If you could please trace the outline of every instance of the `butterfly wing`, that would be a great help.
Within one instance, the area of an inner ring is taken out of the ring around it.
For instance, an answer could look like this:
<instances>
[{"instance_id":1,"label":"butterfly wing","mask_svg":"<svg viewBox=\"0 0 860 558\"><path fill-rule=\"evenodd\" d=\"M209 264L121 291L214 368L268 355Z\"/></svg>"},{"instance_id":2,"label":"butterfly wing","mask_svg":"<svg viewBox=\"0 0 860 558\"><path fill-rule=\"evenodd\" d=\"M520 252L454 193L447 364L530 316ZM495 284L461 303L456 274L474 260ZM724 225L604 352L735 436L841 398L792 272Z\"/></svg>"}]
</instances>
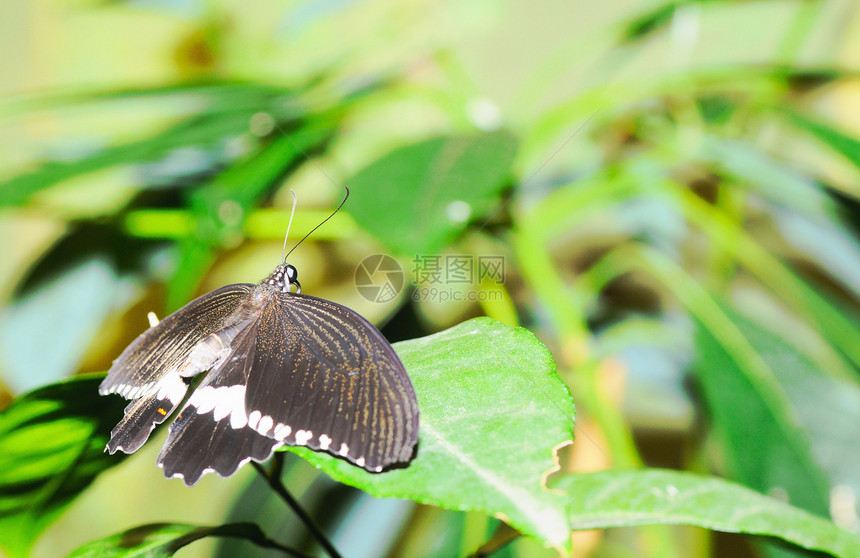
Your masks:
<instances>
[{"instance_id":1,"label":"butterfly wing","mask_svg":"<svg viewBox=\"0 0 860 558\"><path fill-rule=\"evenodd\" d=\"M278 441L261 435L247 426L247 417L244 406L247 377L255 360L256 344L259 322L253 322L239 332L232 342L230 349L230 358L223 360L196 389L174 422L170 425L168 437L158 458L158 465L162 467L166 476L182 478L188 486L195 484L203 474L214 471L225 477L233 474L238 468L252 459L259 462L267 460L275 448L282 444Z\"/></svg>"},{"instance_id":2,"label":"butterfly wing","mask_svg":"<svg viewBox=\"0 0 860 558\"><path fill-rule=\"evenodd\" d=\"M125 410L124 419L112 430L108 450L112 453L118 450L131 454L143 445L156 425L164 421L184 398L187 388L185 378L209 369L224 355L220 352L239 332L234 325L245 319L236 312L255 286L247 284L235 284L226 286L199 297L142 334L116 359L99 389L102 395L116 393L132 400Z\"/></svg>"},{"instance_id":3,"label":"butterfly wing","mask_svg":"<svg viewBox=\"0 0 860 558\"><path fill-rule=\"evenodd\" d=\"M253 365L249 373L245 398L248 426L264 436L289 445L303 445L345 458L371 471L379 471L391 464L409 461L418 436L418 406L413 387L401 362L388 342L376 328L352 310L326 300L310 296L278 292L264 308L261 314Z\"/></svg>"}]
</instances>

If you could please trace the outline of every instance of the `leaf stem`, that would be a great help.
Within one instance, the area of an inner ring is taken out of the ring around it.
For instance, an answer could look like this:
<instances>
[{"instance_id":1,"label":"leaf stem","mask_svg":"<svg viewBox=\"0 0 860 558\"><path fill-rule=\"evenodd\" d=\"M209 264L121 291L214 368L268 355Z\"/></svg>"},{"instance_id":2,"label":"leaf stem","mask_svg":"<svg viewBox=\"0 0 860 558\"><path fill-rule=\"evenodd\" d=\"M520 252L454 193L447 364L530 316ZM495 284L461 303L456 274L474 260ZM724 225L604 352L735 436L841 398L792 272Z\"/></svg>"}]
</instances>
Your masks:
<instances>
[{"instance_id":1,"label":"leaf stem","mask_svg":"<svg viewBox=\"0 0 860 558\"><path fill-rule=\"evenodd\" d=\"M491 555L500 550L522 535L519 532L502 521L496 529L490 539L478 548L475 552L471 554L469 558L483 558Z\"/></svg>"},{"instance_id":2,"label":"leaf stem","mask_svg":"<svg viewBox=\"0 0 860 558\"><path fill-rule=\"evenodd\" d=\"M313 518L308 515L298 502L287 490L281 481L281 475L283 468L283 452L276 452L274 453L270 469L268 471L260 464L254 461L250 461L254 467L266 481L269 485L293 511L306 526L314 537L325 550L331 558L342 558L339 553Z\"/></svg>"}]
</instances>

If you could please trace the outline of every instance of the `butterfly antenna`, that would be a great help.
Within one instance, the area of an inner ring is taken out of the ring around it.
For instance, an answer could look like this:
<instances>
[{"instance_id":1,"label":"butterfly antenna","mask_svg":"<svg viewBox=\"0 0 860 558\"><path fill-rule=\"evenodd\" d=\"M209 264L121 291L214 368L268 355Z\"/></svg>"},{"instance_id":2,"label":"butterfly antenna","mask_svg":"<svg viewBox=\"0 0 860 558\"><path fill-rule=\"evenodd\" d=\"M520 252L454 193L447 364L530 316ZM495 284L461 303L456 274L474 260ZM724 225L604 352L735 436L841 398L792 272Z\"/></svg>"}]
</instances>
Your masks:
<instances>
[{"instance_id":1,"label":"butterfly antenna","mask_svg":"<svg viewBox=\"0 0 860 558\"><path fill-rule=\"evenodd\" d=\"M293 199L293 203L290 217L285 237L282 251L283 263L286 263L286 258L288 254L286 254L286 247L289 236L289 232L296 208L297 204L297 197L294 190L290 189Z\"/></svg>"},{"instance_id":2,"label":"butterfly antenna","mask_svg":"<svg viewBox=\"0 0 860 558\"><path fill-rule=\"evenodd\" d=\"M334 216L343 206L349 197L350 193L348 186L344 185L346 192L345 196L342 201L336 209L325 219L317 225L309 232L303 237L296 244L284 257L284 262L295 249L306 239L314 232Z\"/></svg>"}]
</instances>

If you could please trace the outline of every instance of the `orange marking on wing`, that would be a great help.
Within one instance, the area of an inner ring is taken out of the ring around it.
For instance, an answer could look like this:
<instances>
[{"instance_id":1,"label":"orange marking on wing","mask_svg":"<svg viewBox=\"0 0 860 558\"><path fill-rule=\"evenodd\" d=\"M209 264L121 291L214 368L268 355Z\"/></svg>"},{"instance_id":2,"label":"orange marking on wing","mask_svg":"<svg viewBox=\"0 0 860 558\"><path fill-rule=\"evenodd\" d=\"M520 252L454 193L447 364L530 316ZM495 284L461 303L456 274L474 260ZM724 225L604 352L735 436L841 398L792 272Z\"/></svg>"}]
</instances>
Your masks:
<instances>
[{"instance_id":1,"label":"orange marking on wing","mask_svg":"<svg viewBox=\"0 0 860 558\"><path fill-rule=\"evenodd\" d=\"M161 408L158 408L157 411L160 414L164 416L166 416L167 413L165 409Z\"/></svg>"}]
</instances>

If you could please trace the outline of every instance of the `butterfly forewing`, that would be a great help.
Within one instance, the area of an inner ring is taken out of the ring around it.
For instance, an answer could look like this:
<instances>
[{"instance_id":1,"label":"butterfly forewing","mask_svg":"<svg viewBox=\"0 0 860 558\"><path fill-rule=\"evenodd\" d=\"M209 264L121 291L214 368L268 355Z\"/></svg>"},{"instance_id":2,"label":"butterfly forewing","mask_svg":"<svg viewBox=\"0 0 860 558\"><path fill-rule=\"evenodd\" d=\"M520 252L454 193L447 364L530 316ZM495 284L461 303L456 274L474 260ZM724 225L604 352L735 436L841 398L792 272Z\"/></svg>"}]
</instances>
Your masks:
<instances>
[{"instance_id":1,"label":"butterfly forewing","mask_svg":"<svg viewBox=\"0 0 860 558\"><path fill-rule=\"evenodd\" d=\"M196 345L208 336L222 329L235 310L254 288L252 284L233 284L218 289L196 299L147 330L128 346L114 362L99 390L100 394L117 393L129 399L134 399L134 390L162 379L168 372L179 369Z\"/></svg>"}]
</instances>

